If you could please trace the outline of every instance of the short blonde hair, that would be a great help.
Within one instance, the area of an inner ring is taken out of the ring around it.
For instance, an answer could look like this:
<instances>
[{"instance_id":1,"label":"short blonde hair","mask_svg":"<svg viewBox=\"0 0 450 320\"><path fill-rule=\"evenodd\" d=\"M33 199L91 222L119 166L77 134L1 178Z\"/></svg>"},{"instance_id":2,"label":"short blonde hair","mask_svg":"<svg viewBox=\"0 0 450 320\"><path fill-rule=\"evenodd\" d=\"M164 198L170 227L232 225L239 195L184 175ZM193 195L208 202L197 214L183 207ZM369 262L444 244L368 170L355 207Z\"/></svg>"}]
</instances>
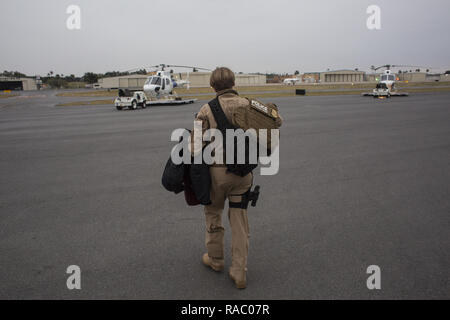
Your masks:
<instances>
[{"instance_id":1,"label":"short blonde hair","mask_svg":"<svg viewBox=\"0 0 450 320\"><path fill-rule=\"evenodd\" d=\"M227 89L231 89L235 84L235 76L233 72L228 68L224 67L217 67L212 73L210 79L210 85L216 92Z\"/></svg>"}]
</instances>

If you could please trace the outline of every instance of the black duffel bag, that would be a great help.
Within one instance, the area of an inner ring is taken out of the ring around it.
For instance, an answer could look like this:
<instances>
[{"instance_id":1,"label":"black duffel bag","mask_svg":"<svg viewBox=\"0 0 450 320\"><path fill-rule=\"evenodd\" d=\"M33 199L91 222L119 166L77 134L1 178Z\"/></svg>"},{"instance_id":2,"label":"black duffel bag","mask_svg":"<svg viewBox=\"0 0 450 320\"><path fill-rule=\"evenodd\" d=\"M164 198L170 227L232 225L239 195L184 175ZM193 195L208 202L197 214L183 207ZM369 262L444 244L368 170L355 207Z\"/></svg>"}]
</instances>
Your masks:
<instances>
[{"instance_id":1,"label":"black duffel bag","mask_svg":"<svg viewBox=\"0 0 450 320\"><path fill-rule=\"evenodd\" d=\"M210 196L211 180L209 169L209 166L205 164L198 164L186 165L182 163L178 165L174 164L171 158L169 158L165 167L162 178L162 184L165 189L176 194L185 191L186 201L188 205L196 205L198 204L207 205L211 204Z\"/></svg>"},{"instance_id":2,"label":"black duffel bag","mask_svg":"<svg viewBox=\"0 0 450 320\"><path fill-rule=\"evenodd\" d=\"M162 184L165 189L176 194L181 193L184 189L184 184L183 177L184 179L185 166L183 163L178 165L174 164L170 156L164 170L162 177Z\"/></svg>"},{"instance_id":3,"label":"black duffel bag","mask_svg":"<svg viewBox=\"0 0 450 320\"><path fill-rule=\"evenodd\" d=\"M192 188L197 199L200 204L204 205L208 205L212 203L210 199L211 179L209 168L207 164L203 163L201 164L191 164L189 169L190 177L192 184Z\"/></svg>"}]
</instances>

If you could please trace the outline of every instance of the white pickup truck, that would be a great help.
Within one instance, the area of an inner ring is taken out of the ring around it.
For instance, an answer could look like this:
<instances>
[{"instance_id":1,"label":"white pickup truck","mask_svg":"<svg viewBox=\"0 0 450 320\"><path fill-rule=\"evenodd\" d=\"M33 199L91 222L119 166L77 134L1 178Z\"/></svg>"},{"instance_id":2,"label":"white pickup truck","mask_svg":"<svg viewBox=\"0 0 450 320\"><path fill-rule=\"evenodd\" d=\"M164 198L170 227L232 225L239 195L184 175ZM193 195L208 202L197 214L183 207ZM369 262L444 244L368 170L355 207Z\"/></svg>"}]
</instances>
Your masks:
<instances>
[{"instance_id":1,"label":"white pickup truck","mask_svg":"<svg viewBox=\"0 0 450 320\"><path fill-rule=\"evenodd\" d=\"M116 98L114 102L115 106L117 110L121 110L126 107L130 109L131 110L135 110L139 106L143 107L141 108L146 108L147 97L143 91L131 91L127 90L119 89L119 97Z\"/></svg>"}]
</instances>

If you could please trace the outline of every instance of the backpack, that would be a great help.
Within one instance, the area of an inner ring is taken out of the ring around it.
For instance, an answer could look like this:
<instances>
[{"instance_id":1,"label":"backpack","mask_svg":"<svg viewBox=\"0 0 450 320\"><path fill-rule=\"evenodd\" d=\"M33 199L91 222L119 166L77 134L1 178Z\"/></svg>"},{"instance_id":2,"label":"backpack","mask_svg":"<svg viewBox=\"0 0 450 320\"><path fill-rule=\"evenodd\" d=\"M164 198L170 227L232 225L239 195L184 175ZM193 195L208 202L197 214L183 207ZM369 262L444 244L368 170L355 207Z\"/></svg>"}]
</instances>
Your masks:
<instances>
[{"instance_id":1,"label":"backpack","mask_svg":"<svg viewBox=\"0 0 450 320\"><path fill-rule=\"evenodd\" d=\"M272 148L271 133L271 129L278 129L281 124L281 119L279 115L278 108L275 104L271 103L265 104L255 99L246 98L249 102L248 106L235 109L232 116L232 121L240 128L247 130L251 128L256 130L257 134L258 142L260 142L262 138L266 138L267 142L268 156ZM259 129L267 129L267 137L260 137Z\"/></svg>"}]
</instances>

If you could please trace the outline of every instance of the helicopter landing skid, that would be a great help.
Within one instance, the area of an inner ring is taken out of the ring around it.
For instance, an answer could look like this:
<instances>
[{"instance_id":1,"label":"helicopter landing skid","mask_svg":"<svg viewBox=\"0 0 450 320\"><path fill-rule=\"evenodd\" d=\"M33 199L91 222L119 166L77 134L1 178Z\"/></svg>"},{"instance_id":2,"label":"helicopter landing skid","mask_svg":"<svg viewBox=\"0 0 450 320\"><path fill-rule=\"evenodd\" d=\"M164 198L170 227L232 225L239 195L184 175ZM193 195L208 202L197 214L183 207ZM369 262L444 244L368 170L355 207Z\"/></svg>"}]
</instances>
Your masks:
<instances>
[{"instance_id":1,"label":"helicopter landing skid","mask_svg":"<svg viewBox=\"0 0 450 320\"><path fill-rule=\"evenodd\" d=\"M171 105L188 104L193 103L198 100L196 99L191 99L173 98L170 98L166 99L161 99L146 101L146 105L161 105L165 104L167 105Z\"/></svg>"},{"instance_id":2,"label":"helicopter landing skid","mask_svg":"<svg viewBox=\"0 0 450 320\"><path fill-rule=\"evenodd\" d=\"M364 96L381 97L396 97L405 96L409 96L409 94L405 92L391 92L389 95L385 94L381 94L370 92L366 92L368 93L363 93L360 95Z\"/></svg>"},{"instance_id":3,"label":"helicopter landing skid","mask_svg":"<svg viewBox=\"0 0 450 320\"><path fill-rule=\"evenodd\" d=\"M405 92L391 92L391 96L409 96L409 94Z\"/></svg>"}]
</instances>

